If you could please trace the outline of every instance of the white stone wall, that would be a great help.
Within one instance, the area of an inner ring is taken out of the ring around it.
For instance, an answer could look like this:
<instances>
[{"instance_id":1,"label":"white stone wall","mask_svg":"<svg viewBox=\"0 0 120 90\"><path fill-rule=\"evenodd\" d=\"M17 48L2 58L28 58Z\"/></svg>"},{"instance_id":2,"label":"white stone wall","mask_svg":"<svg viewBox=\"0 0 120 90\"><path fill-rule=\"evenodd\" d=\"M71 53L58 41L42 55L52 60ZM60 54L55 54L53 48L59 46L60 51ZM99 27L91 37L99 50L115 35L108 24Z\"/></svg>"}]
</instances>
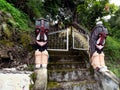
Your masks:
<instances>
[{"instance_id":1,"label":"white stone wall","mask_svg":"<svg viewBox=\"0 0 120 90\"><path fill-rule=\"evenodd\" d=\"M5 72L1 71L0 72L0 90L29 90L29 85L33 83L32 82L29 76L30 74L31 73L21 72L23 73L18 72L20 73L13 71L15 72L8 72L10 73L3 71Z\"/></svg>"}]
</instances>

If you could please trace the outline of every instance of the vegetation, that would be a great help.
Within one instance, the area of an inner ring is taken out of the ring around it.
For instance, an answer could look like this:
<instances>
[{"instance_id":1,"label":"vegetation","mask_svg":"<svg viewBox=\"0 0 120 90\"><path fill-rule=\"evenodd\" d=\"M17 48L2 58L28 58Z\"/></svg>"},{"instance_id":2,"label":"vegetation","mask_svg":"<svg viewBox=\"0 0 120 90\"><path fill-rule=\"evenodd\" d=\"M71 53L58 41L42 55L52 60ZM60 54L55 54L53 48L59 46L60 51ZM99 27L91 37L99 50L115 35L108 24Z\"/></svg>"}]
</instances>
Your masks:
<instances>
[{"instance_id":1,"label":"vegetation","mask_svg":"<svg viewBox=\"0 0 120 90\"><path fill-rule=\"evenodd\" d=\"M43 0L7 0L9 3L14 4L15 7L18 8L28 15L33 22L36 18L44 17L46 15L46 11L44 9L43 4Z\"/></svg>"},{"instance_id":2,"label":"vegetation","mask_svg":"<svg viewBox=\"0 0 120 90\"><path fill-rule=\"evenodd\" d=\"M120 58L120 54L119 56L120 52L120 45L119 40L114 38L110 36L108 36L107 39L105 51L106 59L106 63L109 69L113 71L119 78L120 76L120 72L119 74L120 70L120 66L119 64Z\"/></svg>"},{"instance_id":3,"label":"vegetation","mask_svg":"<svg viewBox=\"0 0 120 90\"><path fill-rule=\"evenodd\" d=\"M106 50L107 56L109 56L107 55L112 56L108 59L113 60L119 60L120 58L119 51L120 53L120 42L119 44L118 40L115 39L109 36L107 38L106 47L105 52ZM111 43L112 43L112 44L111 45Z\"/></svg>"},{"instance_id":4,"label":"vegetation","mask_svg":"<svg viewBox=\"0 0 120 90\"><path fill-rule=\"evenodd\" d=\"M120 40L120 6L119 8L114 14L114 16L113 14L110 20L109 21L110 26L109 24L110 27L110 35L115 38L119 40Z\"/></svg>"},{"instance_id":5,"label":"vegetation","mask_svg":"<svg viewBox=\"0 0 120 90\"><path fill-rule=\"evenodd\" d=\"M14 26L17 27L21 29L22 30L28 30L29 26L28 27L29 21L29 19L27 15L21 11L20 11L17 9L11 4L10 4L4 0L0 0L0 11L2 11L10 13L16 22L17 23L13 23L16 25ZM11 21L10 20L10 22L11 22Z\"/></svg>"},{"instance_id":6,"label":"vegetation","mask_svg":"<svg viewBox=\"0 0 120 90\"><path fill-rule=\"evenodd\" d=\"M120 18L120 6L117 11L113 14L111 18L108 22L109 36L107 39L105 53L106 51L106 56L108 57L107 64L108 62L107 66L108 65L110 69L111 70L119 77L120 77L120 64L119 66L120 58L120 54L119 56L120 52L120 22L119 24Z\"/></svg>"},{"instance_id":7,"label":"vegetation","mask_svg":"<svg viewBox=\"0 0 120 90\"><path fill-rule=\"evenodd\" d=\"M111 60L108 60L107 63L108 68L116 75L120 78L120 64L119 60L113 60L115 61Z\"/></svg>"},{"instance_id":8,"label":"vegetation","mask_svg":"<svg viewBox=\"0 0 120 90\"><path fill-rule=\"evenodd\" d=\"M36 80L37 74L35 72L31 74L30 77L33 82L34 83L30 85L29 88L31 90L33 90L34 85Z\"/></svg>"}]
</instances>

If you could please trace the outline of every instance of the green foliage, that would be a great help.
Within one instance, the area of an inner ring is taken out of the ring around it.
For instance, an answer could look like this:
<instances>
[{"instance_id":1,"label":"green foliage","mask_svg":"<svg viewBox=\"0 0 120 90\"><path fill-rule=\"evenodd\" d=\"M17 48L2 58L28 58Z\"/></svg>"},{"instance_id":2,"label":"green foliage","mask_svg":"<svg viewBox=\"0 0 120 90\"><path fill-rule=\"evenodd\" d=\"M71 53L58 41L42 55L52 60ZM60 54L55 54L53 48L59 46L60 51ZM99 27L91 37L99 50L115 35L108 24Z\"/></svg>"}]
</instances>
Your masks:
<instances>
[{"instance_id":1,"label":"green foliage","mask_svg":"<svg viewBox=\"0 0 120 90\"><path fill-rule=\"evenodd\" d=\"M105 49L106 57L106 63L108 67L113 73L119 77L120 77L120 66L119 63L120 65L119 59L120 61L120 54L119 56L120 52L120 42L117 41L119 40L114 39L116 38L110 37L108 35Z\"/></svg>"},{"instance_id":2,"label":"green foliage","mask_svg":"<svg viewBox=\"0 0 120 90\"><path fill-rule=\"evenodd\" d=\"M43 6L42 0L29 0L26 4L29 11L26 11L30 16L33 20L33 18L38 18L42 17L45 13Z\"/></svg>"},{"instance_id":3,"label":"green foliage","mask_svg":"<svg viewBox=\"0 0 120 90\"><path fill-rule=\"evenodd\" d=\"M79 20L81 24L82 25L86 27L91 30L91 28L93 28L95 24L97 18L100 17L101 18L109 14L110 13L114 13L112 11L110 12L106 11L105 8L106 4L108 4L108 0L87 0L83 3L85 4L79 4L77 7L77 11L79 15Z\"/></svg>"},{"instance_id":4,"label":"green foliage","mask_svg":"<svg viewBox=\"0 0 120 90\"><path fill-rule=\"evenodd\" d=\"M109 36L107 38L105 51L108 58L112 60L120 60L119 57L120 59L119 51L120 53L120 42L119 44L118 40L115 39Z\"/></svg>"},{"instance_id":5,"label":"green foliage","mask_svg":"<svg viewBox=\"0 0 120 90\"><path fill-rule=\"evenodd\" d=\"M56 15L60 12L58 11L59 5L61 5L61 0L57 1L59 0L45 0L44 5L46 11L50 13L53 19L55 19Z\"/></svg>"},{"instance_id":6,"label":"green foliage","mask_svg":"<svg viewBox=\"0 0 120 90\"><path fill-rule=\"evenodd\" d=\"M120 78L120 64L119 60L113 61L107 60L107 63L106 63L108 67L114 74Z\"/></svg>"},{"instance_id":7,"label":"green foliage","mask_svg":"<svg viewBox=\"0 0 120 90\"><path fill-rule=\"evenodd\" d=\"M64 24L68 23L72 23L73 21L77 21L77 14L76 9L77 11L77 5L82 3L85 1L81 0L77 1L79 0L43 0L45 1L44 4L45 9L49 14L53 20L60 20L61 21L62 19L62 22L66 23Z\"/></svg>"},{"instance_id":8,"label":"green foliage","mask_svg":"<svg viewBox=\"0 0 120 90\"><path fill-rule=\"evenodd\" d=\"M115 72L115 76L116 74L120 79L120 71L119 67L120 69L119 65L118 67L115 66L119 64L117 63L116 63L112 66L111 66L110 70L111 69L114 74Z\"/></svg>"},{"instance_id":9,"label":"green foliage","mask_svg":"<svg viewBox=\"0 0 120 90\"><path fill-rule=\"evenodd\" d=\"M120 52L120 7L118 8L119 7L114 7L114 6L113 4L110 8L113 7L115 8L114 9L113 12L114 10L114 15L112 15L112 16L108 23L110 24L108 26L109 30L109 34L112 36L107 38L106 49L105 48L106 52L106 57L108 58L107 63L107 65L111 71L117 75L119 78L120 76L120 64L119 66L120 62L119 64L120 60L119 62L120 58L120 54L119 56Z\"/></svg>"},{"instance_id":10,"label":"green foliage","mask_svg":"<svg viewBox=\"0 0 120 90\"><path fill-rule=\"evenodd\" d=\"M43 7L43 0L7 0L8 2L12 4L17 8L19 8L19 10L21 10L27 14L27 16L28 14L30 18L33 22L34 20L34 19L38 18L43 17L46 15L46 11L43 9L46 7Z\"/></svg>"},{"instance_id":11,"label":"green foliage","mask_svg":"<svg viewBox=\"0 0 120 90\"><path fill-rule=\"evenodd\" d=\"M119 8L119 7L114 4L107 4L109 7L109 14L111 14L111 15L115 13Z\"/></svg>"},{"instance_id":12,"label":"green foliage","mask_svg":"<svg viewBox=\"0 0 120 90\"><path fill-rule=\"evenodd\" d=\"M114 17L113 15L109 21L110 25L111 30L110 28L110 34L115 38L119 39L120 42L120 8L115 12Z\"/></svg>"},{"instance_id":13,"label":"green foliage","mask_svg":"<svg viewBox=\"0 0 120 90\"><path fill-rule=\"evenodd\" d=\"M4 0L0 0L0 10L8 12L12 15L16 22L17 27L19 27L19 28L24 30L28 29L28 16L20 11L18 9L14 8L15 7Z\"/></svg>"}]
</instances>

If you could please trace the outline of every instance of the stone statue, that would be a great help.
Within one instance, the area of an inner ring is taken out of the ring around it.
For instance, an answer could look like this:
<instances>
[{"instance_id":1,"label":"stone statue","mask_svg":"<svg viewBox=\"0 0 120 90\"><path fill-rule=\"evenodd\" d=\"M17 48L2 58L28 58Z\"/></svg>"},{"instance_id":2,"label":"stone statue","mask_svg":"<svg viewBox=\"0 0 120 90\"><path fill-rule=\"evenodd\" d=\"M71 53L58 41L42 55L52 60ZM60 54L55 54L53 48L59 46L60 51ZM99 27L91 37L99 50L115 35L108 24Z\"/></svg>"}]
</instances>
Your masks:
<instances>
[{"instance_id":1,"label":"stone statue","mask_svg":"<svg viewBox=\"0 0 120 90\"><path fill-rule=\"evenodd\" d=\"M48 39L48 38L49 22L45 19L41 18L41 19L36 20L36 24L35 35L36 35L35 42L36 40L35 48L36 52L35 50L35 72L37 76L35 83L34 90L46 90L47 84L47 72L48 56L49 56L48 53L47 49Z\"/></svg>"},{"instance_id":2,"label":"stone statue","mask_svg":"<svg viewBox=\"0 0 120 90\"><path fill-rule=\"evenodd\" d=\"M96 25L93 29L91 33L90 40L90 50L91 64L92 65L94 69L98 71L98 70L101 71L108 71L107 66L105 64L104 58L104 54L103 50L106 38L108 33L107 28L104 27L102 23L102 21L98 21L96 24Z\"/></svg>"}]
</instances>

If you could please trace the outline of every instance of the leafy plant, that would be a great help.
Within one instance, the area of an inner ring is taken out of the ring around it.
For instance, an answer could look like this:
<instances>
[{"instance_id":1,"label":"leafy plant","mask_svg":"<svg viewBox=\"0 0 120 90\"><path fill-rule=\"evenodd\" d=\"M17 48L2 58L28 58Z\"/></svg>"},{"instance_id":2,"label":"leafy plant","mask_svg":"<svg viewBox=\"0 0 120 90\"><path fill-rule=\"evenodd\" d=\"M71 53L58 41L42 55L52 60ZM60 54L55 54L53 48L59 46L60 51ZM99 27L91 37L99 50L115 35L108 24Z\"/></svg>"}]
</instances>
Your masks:
<instances>
[{"instance_id":1,"label":"leafy plant","mask_svg":"<svg viewBox=\"0 0 120 90\"><path fill-rule=\"evenodd\" d=\"M111 38L113 37L108 36L107 39L105 51L108 58L109 56L109 60L111 58L113 60L119 60L120 56L119 54L120 50L120 44L117 39Z\"/></svg>"}]
</instances>

